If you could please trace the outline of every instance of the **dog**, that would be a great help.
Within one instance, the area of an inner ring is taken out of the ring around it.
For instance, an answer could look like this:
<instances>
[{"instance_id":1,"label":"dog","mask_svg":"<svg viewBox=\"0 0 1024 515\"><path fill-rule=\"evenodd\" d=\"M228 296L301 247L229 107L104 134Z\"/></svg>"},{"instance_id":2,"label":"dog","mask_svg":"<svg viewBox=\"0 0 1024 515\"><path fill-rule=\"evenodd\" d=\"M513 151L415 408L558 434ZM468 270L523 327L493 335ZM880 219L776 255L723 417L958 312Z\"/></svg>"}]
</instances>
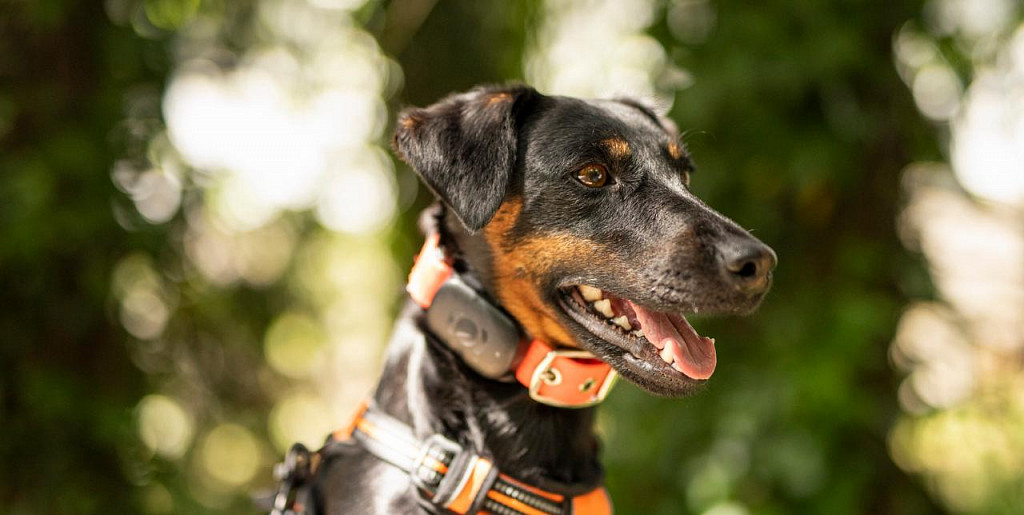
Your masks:
<instances>
[{"instance_id":1,"label":"dog","mask_svg":"<svg viewBox=\"0 0 1024 515\"><path fill-rule=\"evenodd\" d=\"M450 96L426 108L409 108L400 115L393 140L394 149L440 200L423 218L427 240L410 277L410 301L397 321L379 386L348 427L333 434L316 454L296 445L281 469L276 513L493 513L497 514L610 513L593 427L596 408L619 375L656 396L684 396L699 390L716 367L714 340L697 334L684 314L719 315L751 313L767 293L777 258L770 248L698 199L689 188L693 164L672 123L631 99L591 100L545 95L527 86L483 87Z\"/></svg>"}]
</instances>

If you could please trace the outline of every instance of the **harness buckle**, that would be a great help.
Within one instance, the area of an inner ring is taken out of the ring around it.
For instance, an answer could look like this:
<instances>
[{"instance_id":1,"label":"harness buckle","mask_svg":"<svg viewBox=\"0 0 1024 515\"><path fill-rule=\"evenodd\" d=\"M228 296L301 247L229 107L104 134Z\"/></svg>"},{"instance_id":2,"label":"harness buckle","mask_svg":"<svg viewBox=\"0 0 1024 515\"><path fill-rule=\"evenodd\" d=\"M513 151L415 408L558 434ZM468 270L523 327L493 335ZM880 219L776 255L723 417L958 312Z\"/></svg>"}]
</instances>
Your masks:
<instances>
[{"instance_id":1,"label":"harness buckle","mask_svg":"<svg viewBox=\"0 0 1024 515\"><path fill-rule=\"evenodd\" d=\"M607 396L618 377L617 372L610 368L599 389L587 400L580 402L568 402L559 398L553 394L545 394L542 390L545 386L556 387L561 385L564 374L555 367L556 360L560 358L573 359L595 359L593 354L585 350L563 349L553 349L548 351L544 358L534 370L529 385L529 395L535 401L555 407L568 408L585 408L601 403ZM581 393L591 389L596 382L597 378L589 378L578 386Z\"/></svg>"},{"instance_id":2,"label":"harness buckle","mask_svg":"<svg viewBox=\"0 0 1024 515\"><path fill-rule=\"evenodd\" d=\"M286 455L284 462L277 464L274 470L275 479L279 481L279 487L273 499L273 504L271 515L281 515L303 513L305 510L297 496L298 489L308 481L312 475L312 461L310 451L300 443L295 443Z\"/></svg>"},{"instance_id":3,"label":"harness buckle","mask_svg":"<svg viewBox=\"0 0 1024 515\"><path fill-rule=\"evenodd\" d=\"M498 474L497 470L490 461L446 438L439 434L434 434L425 441L419 456L415 459L411 473L413 483L425 493L433 505L458 514L477 513L487 493L491 489Z\"/></svg>"},{"instance_id":4,"label":"harness buckle","mask_svg":"<svg viewBox=\"0 0 1024 515\"><path fill-rule=\"evenodd\" d=\"M425 441L418 456L414 461L411 473L414 485L423 490L435 494L439 488L441 483L455 460L463 450L458 444L439 434L434 434Z\"/></svg>"}]
</instances>

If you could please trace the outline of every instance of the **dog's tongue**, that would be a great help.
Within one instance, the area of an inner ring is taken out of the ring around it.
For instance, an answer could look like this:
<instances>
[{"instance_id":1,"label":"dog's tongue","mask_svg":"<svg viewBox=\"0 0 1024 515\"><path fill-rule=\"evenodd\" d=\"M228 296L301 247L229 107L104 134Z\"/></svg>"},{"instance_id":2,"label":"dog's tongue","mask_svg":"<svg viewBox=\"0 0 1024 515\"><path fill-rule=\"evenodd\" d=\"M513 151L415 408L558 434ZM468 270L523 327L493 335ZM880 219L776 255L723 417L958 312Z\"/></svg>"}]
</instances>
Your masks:
<instances>
[{"instance_id":1,"label":"dog's tongue","mask_svg":"<svg viewBox=\"0 0 1024 515\"><path fill-rule=\"evenodd\" d=\"M661 351L664 360L671 354L674 368L693 379L708 379L715 370L717 359L713 340L700 336L683 316L651 311L629 301L630 306L635 312L644 336Z\"/></svg>"}]
</instances>

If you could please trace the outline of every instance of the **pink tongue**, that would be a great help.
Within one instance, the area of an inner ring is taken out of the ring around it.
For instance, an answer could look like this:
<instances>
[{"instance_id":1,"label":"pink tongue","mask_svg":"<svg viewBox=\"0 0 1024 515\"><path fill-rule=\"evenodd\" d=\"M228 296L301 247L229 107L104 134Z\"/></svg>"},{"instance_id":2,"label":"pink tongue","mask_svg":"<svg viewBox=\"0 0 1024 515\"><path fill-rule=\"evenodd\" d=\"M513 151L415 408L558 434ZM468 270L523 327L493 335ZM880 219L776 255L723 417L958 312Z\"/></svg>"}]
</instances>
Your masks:
<instances>
[{"instance_id":1,"label":"pink tongue","mask_svg":"<svg viewBox=\"0 0 1024 515\"><path fill-rule=\"evenodd\" d=\"M708 379L715 370L717 360L713 342L697 334L685 317L650 311L636 304L628 302L635 312L645 337L660 350L668 346L673 354L675 368L692 379Z\"/></svg>"}]
</instances>

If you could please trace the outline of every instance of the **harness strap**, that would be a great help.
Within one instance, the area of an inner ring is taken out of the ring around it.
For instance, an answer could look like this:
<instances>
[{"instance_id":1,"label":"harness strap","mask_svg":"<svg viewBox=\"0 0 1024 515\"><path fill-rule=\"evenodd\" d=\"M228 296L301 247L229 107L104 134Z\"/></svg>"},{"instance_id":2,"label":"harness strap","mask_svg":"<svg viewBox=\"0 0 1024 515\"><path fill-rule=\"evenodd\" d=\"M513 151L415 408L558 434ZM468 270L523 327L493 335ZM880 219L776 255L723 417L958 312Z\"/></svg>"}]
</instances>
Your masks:
<instances>
[{"instance_id":1,"label":"harness strap","mask_svg":"<svg viewBox=\"0 0 1024 515\"><path fill-rule=\"evenodd\" d=\"M409 426L378 410L369 408L364 403L349 426L334 433L331 437L338 441L353 439L378 458L406 472L428 501L439 508L455 514L487 513L497 515L562 515L569 514L604 515L613 513L606 489L599 487L581 496L567 497L530 486L500 472L491 461L438 434L433 435L425 441L417 440Z\"/></svg>"},{"instance_id":2,"label":"harness strap","mask_svg":"<svg viewBox=\"0 0 1024 515\"><path fill-rule=\"evenodd\" d=\"M518 349L507 349L499 354L509 357L509 361L500 364L500 369L511 371L515 378L528 389L531 398L538 402L552 406L568 408L582 408L592 406L604 400L617 380L617 374L611 366L597 358L590 352L579 349L555 349L539 339L521 340L517 334L509 339L509 346L515 347L518 340ZM450 261L445 255L440 245L440 233L429 233L410 273L407 290L411 297L418 305L429 313L435 298L448 281L457 277ZM486 370L478 369L484 376L491 376L493 371L489 365ZM451 347L458 347L460 343L444 342ZM474 366L473 360L465 360L467 365ZM514 329L517 325L513 322L508 325ZM521 357L517 361L513 360L514 355Z\"/></svg>"}]
</instances>

